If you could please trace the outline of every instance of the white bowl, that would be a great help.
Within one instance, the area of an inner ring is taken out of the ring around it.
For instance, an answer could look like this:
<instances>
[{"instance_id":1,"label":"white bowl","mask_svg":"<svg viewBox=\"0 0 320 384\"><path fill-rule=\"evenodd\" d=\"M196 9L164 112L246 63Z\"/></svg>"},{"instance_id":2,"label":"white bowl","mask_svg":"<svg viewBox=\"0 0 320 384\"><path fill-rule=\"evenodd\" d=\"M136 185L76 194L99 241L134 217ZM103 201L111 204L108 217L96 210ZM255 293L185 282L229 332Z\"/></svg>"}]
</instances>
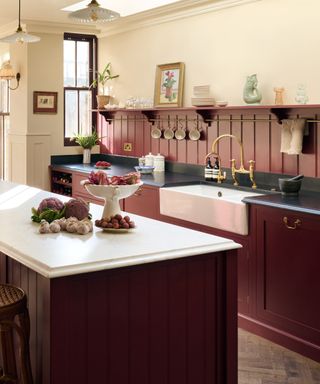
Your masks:
<instances>
[{"instance_id":1,"label":"white bowl","mask_svg":"<svg viewBox=\"0 0 320 384\"><path fill-rule=\"evenodd\" d=\"M155 167L153 166L136 166L134 167L136 171L141 173L142 174L149 174L153 173Z\"/></svg>"},{"instance_id":2,"label":"white bowl","mask_svg":"<svg viewBox=\"0 0 320 384\"><path fill-rule=\"evenodd\" d=\"M228 102L226 101L216 101L216 105L219 107L226 107L228 104Z\"/></svg>"},{"instance_id":3,"label":"white bowl","mask_svg":"<svg viewBox=\"0 0 320 384\"><path fill-rule=\"evenodd\" d=\"M119 201L120 199L127 198L132 195L142 186L143 182L138 183L129 185L105 185L85 184L86 190L92 195L98 198L104 199L105 203L102 218L109 218L121 212Z\"/></svg>"}]
</instances>

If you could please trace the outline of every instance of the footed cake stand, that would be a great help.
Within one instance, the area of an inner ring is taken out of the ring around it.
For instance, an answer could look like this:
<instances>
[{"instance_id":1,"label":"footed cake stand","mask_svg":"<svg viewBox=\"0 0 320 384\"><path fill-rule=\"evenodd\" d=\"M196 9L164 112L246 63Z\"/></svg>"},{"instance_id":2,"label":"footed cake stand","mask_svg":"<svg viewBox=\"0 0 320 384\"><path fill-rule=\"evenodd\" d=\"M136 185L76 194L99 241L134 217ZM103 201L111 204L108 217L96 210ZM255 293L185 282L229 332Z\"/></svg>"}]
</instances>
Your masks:
<instances>
[{"instance_id":1,"label":"footed cake stand","mask_svg":"<svg viewBox=\"0 0 320 384\"><path fill-rule=\"evenodd\" d=\"M129 185L105 185L85 184L85 188L90 194L94 196L105 200L104 208L102 218L109 218L121 212L119 201L121 199L129 197L133 194L142 186L143 182L140 182L135 184Z\"/></svg>"}]
</instances>

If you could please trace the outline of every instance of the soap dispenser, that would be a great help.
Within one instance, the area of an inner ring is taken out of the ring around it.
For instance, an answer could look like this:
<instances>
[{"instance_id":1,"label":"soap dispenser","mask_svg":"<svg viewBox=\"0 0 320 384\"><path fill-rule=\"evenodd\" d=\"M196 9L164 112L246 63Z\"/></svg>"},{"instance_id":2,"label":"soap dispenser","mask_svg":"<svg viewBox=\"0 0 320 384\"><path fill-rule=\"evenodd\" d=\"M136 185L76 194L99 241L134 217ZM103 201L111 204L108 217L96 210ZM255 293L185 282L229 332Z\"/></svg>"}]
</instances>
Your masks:
<instances>
[{"instance_id":1,"label":"soap dispenser","mask_svg":"<svg viewBox=\"0 0 320 384\"><path fill-rule=\"evenodd\" d=\"M205 180L208 181L212 181L213 179L213 167L211 163L211 162L209 155L206 159L205 171L204 172Z\"/></svg>"},{"instance_id":2,"label":"soap dispenser","mask_svg":"<svg viewBox=\"0 0 320 384\"><path fill-rule=\"evenodd\" d=\"M217 182L219 178L220 169L219 158L217 157L215 157L215 162L213 166L213 168L212 177L213 181Z\"/></svg>"}]
</instances>

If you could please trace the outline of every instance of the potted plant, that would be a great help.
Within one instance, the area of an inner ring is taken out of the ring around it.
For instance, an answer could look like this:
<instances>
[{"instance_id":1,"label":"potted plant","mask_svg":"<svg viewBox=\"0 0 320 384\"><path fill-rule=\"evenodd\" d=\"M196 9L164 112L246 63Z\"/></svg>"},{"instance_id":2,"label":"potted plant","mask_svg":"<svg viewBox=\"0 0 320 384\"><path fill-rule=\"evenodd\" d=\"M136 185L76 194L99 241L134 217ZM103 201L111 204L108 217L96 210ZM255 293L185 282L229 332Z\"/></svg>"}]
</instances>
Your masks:
<instances>
[{"instance_id":1,"label":"potted plant","mask_svg":"<svg viewBox=\"0 0 320 384\"><path fill-rule=\"evenodd\" d=\"M111 62L109 62L105 67L102 72L96 71L95 72L96 76L92 83L91 82L90 88L95 88L99 86L97 85L100 85L102 89L102 94L98 94L97 96L97 100L98 108L102 108L109 103L111 96L112 98L111 91L111 87L106 85L108 81L116 78L120 76L118 75L112 75L111 70Z\"/></svg>"},{"instance_id":2,"label":"potted plant","mask_svg":"<svg viewBox=\"0 0 320 384\"><path fill-rule=\"evenodd\" d=\"M83 163L87 164L91 162L91 150L94 145L98 144L99 139L97 134L94 130L91 135L85 135L77 134L70 140L73 140L83 148Z\"/></svg>"}]
</instances>

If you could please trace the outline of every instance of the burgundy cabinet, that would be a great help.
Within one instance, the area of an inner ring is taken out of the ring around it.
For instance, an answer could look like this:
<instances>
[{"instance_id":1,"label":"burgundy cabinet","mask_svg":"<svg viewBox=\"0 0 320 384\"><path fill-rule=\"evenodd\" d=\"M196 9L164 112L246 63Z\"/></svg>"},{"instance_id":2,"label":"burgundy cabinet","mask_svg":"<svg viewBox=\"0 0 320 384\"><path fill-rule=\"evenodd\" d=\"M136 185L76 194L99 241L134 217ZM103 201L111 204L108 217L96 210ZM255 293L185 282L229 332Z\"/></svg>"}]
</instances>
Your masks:
<instances>
[{"instance_id":1,"label":"burgundy cabinet","mask_svg":"<svg viewBox=\"0 0 320 384\"><path fill-rule=\"evenodd\" d=\"M138 190L138 192L126 199L124 203L124 210L127 212L147 217L154 219L160 220L159 188L145 185Z\"/></svg>"},{"instance_id":2,"label":"burgundy cabinet","mask_svg":"<svg viewBox=\"0 0 320 384\"><path fill-rule=\"evenodd\" d=\"M258 321L264 323L266 328L273 329L273 334L271 338L289 348L320 361L320 313L319 304L320 300L319 251L320 218L316 215L304 214L287 210L271 208L260 206L255 206L256 218L256 232L257 280L257 297L256 316Z\"/></svg>"},{"instance_id":3,"label":"burgundy cabinet","mask_svg":"<svg viewBox=\"0 0 320 384\"><path fill-rule=\"evenodd\" d=\"M102 205L104 204L104 200L96 198L90 194L89 194L85 188L85 187L80 184L82 180L84 180L88 178L88 174L73 172L72 175L72 197L77 198L81 198L86 201L89 202L96 204Z\"/></svg>"}]
</instances>

